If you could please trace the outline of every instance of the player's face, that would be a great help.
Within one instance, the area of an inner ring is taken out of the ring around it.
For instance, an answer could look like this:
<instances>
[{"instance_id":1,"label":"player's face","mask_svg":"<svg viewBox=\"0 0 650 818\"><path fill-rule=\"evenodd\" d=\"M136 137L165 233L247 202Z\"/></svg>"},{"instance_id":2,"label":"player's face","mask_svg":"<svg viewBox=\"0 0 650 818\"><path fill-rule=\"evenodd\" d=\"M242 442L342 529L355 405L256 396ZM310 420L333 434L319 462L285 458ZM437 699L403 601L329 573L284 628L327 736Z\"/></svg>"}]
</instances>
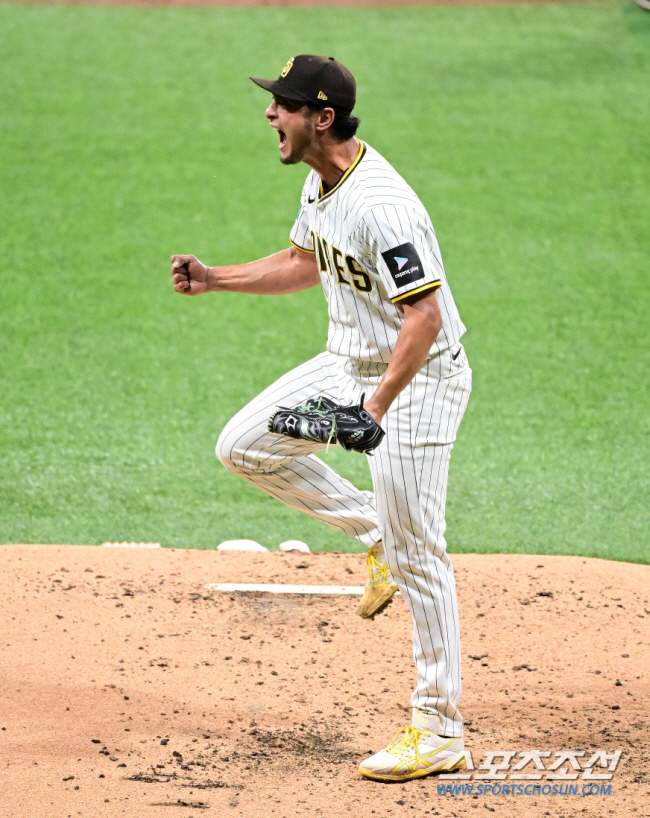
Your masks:
<instances>
[{"instance_id":1,"label":"player's face","mask_svg":"<svg viewBox=\"0 0 650 818\"><path fill-rule=\"evenodd\" d=\"M288 165L304 161L306 153L311 145L315 135L315 124L308 110L301 103L275 96L267 109L265 115L274 129L278 131L279 137L278 145L281 162Z\"/></svg>"}]
</instances>

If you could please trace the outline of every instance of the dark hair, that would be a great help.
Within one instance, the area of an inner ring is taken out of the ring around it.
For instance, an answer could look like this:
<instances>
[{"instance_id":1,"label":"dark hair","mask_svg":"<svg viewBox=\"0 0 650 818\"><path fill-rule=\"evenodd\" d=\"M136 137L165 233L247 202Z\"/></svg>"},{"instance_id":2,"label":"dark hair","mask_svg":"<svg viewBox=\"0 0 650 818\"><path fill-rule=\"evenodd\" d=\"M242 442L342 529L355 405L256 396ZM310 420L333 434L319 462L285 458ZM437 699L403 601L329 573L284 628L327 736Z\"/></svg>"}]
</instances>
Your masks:
<instances>
[{"instance_id":1,"label":"dark hair","mask_svg":"<svg viewBox=\"0 0 650 818\"><path fill-rule=\"evenodd\" d=\"M345 141L354 137L361 121L358 117L335 110L335 118L329 129L338 141ZM308 109L313 112L323 110L325 106L316 104L312 102L306 102L305 104Z\"/></svg>"}]
</instances>

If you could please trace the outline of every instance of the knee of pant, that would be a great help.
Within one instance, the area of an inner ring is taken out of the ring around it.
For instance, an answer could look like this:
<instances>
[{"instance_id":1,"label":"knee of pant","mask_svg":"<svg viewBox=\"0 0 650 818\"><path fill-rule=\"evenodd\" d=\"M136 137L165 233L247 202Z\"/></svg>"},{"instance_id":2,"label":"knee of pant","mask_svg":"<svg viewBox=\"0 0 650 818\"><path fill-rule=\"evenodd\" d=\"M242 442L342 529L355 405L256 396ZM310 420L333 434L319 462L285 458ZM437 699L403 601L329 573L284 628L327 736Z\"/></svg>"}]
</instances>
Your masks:
<instances>
[{"instance_id":1,"label":"knee of pant","mask_svg":"<svg viewBox=\"0 0 650 818\"><path fill-rule=\"evenodd\" d=\"M433 569L433 562L437 564L439 570L441 565L448 565L450 561L446 551L446 542L444 537L440 536L436 542L431 542L407 545L406 549L410 557L409 559L399 558L396 550L391 550L385 546L386 557L393 579L413 582L424 576L428 576Z\"/></svg>"},{"instance_id":2,"label":"knee of pant","mask_svg":"<svg viewBox=\"0 0 650 818\"><path fill-rule=\"evenodd\" d=\"M394 559L387 558L387 560L393 580L405 580L405 573L402 569L401 564Z\"/></svg>"},{"instance_id":3,"label":"knee of pant","mask_svg":"<svg viewBox=\"0 0 650 818\"><path fill-rule=\"evenodd\" d=\"M241 470L242 465L242 458L236 447L228 441L225 428L219 437L215 447L215 454L224 467L233 472L237 472Z\"/></svg>"},{"instance_id":4,"label":"knee of pant","mask_svg":"<svg viewBox=\"0 0 650 818\"><path fill-rule=\"evenodd\" d=\"M235 438L228 432L230 431L227 426L219 437L215 449L215 453L220 462L230 471L234 473L253 473L259 469L259 461L251 456L251 452L246 445L244 440L241 435Z\"/></svg>"}]
</instances>

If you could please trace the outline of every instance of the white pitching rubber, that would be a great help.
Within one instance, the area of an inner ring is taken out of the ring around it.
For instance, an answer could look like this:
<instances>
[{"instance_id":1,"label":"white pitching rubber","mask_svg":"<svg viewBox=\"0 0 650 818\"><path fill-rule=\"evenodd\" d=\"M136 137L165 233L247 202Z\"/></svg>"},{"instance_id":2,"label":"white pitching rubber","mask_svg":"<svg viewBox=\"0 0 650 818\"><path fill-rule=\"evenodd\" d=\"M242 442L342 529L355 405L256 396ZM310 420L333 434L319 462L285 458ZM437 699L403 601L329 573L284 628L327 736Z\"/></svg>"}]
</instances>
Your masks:
<instances>
[{"instance_id":1,"label":"white pitching rubber","mask_svg":"<svg viewBox=\"0 0 650 818\"><path fill-rule=\"evenodd\" d=\"M362 595L365 586L332 586L269 584L211 583L210 583L203 586L207 589L214 591L229 593L264 593L284 595L290 594L309 595Z\"/></svg>"},{"instance_id":2,"label":"white pitching rubber","mask_svg":"<svg viewBox=\"0 0 650 818\"><path fill-rule=\"evenodd\" d=\"M253 540L245 539L240 539L238 540L232 540L224 541L219 545L217 547L217 551L235 551L258 552L267 552L267 549L259 543Z\"/></svg>"}]
</instances>

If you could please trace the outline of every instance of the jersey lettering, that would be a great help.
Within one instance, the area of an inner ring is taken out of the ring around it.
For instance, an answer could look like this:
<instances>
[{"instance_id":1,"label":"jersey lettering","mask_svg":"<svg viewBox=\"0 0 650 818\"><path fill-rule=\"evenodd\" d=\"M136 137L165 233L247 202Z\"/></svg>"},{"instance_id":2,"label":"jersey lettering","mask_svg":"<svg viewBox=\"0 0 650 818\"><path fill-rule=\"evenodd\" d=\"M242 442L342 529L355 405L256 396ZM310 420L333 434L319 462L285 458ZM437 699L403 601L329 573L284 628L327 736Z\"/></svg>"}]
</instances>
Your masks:
<instances>
[{"instance_id":1,"label":"jersey lettering","mask_svg":"<svg viewBox=\"0 0 650 818\"><path fill-rule=\"evenodd\" d=\"M372 291L373 286L371 278L361 266L352 256L348 255L346 258L347 267L353 278L353 283L356 289L362 292L368 293Z\"/></svg>"},{"instance_id":2,"label":"jersey lettering","mask_svg":"<svg viewBox=\"0 0 650 818\"><path fill-rule=\"evenodd\" d=\"M312 230L311 232L312 240L316 256L319 269L320 272L329 272L325 258L325 254L321 242L319 235Z\"/></svg>"},{"instance_id":3,"label":"jersey lettering","mask_svg":"<svg viewBox=\"0 0 650 818\"><path fill-rule=\"evenodd\" d=\"M330 249L325 239L319 238L319 240L321 243L323 251L323 257L325 262L327 266L327 271L332 275L332 269L330 257Z\"/></svg>"},{"instance_id":4,"label":"jersey lettering","mask_svg":"<svg viewBox=\"0 0 650 818\"><path fill-rule=\"evenodd\" d=\"M318 266L320 272L336 273L337 282L349 286L354 286L357 291L364 293L370 293L373 289L373 282L370 276L353 256L347 255L345 259L346 270L343 264L343 254L335 245L330 246L315 230L310 231ZM351 276L352 282L345 276L348 271Z\"/></svg>"},{"instance_id":5,"label":"jersey lettering","mask_svg":"<svg viewBox=\"0 0 650 818\"><path fill-rule=\"evenodd\" d=\"M340 250L333 245L331 249L333 266L336 271L339 283L345 284L350 287L350 282L343 276L344 270L341 260L342 258L342 254Z\"/></svg>"}]
</instances>

